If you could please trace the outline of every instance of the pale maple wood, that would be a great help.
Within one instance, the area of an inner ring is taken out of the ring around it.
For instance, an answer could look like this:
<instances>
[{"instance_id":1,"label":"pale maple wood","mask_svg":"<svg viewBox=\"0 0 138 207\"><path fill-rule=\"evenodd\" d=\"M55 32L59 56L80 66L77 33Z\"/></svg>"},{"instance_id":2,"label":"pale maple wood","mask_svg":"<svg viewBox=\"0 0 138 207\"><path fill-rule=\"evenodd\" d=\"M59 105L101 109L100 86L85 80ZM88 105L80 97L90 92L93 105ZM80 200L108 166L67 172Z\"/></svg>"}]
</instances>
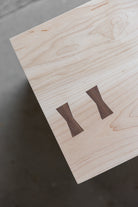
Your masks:
<instances>
[{"instance_id":1,"label":"pale maple wood","mask_svg":"<svg viewBox=\"0 0 138 207\"><path fill-rule=\"evenodd\" d=\"M138 0L93 0L64 14L27 31L11 39L12 44L36 96L49 123L73 174L77 182L80 183L124 162L138 155ZM66 122L56 109L66 103L68 103L75 118L84 130L83 132L73 138ZM102 120L95 104L86 92L97 85L105 102L112 109L113 114Z\"/></svg>"}]
</instances>

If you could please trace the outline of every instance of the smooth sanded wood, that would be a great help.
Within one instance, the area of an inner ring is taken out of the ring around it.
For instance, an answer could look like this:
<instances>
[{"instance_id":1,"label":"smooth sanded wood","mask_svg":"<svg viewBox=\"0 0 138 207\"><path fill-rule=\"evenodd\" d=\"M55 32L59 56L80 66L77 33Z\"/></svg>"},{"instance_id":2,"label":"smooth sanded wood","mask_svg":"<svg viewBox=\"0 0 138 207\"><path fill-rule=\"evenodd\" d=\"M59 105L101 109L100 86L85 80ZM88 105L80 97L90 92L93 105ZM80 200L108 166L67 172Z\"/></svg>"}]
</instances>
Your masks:
<instances>
[{"instance_id":1,"label":"smooth sanded wood","mask_svg":"<svg viewBox=\"0 0 138 207\"><path fill-rule=\"evenodd\" d=\"M37 98L59 144L73 174L77 182L80 183L124 162L138 155L138 0L93 0L86 4L25 32L11 39L12 44L29 81ZM77 122L81 129L80 133L71 134L71 129ZM95 95L89 92L97 85Z\"/></svg>"}]
</instances>

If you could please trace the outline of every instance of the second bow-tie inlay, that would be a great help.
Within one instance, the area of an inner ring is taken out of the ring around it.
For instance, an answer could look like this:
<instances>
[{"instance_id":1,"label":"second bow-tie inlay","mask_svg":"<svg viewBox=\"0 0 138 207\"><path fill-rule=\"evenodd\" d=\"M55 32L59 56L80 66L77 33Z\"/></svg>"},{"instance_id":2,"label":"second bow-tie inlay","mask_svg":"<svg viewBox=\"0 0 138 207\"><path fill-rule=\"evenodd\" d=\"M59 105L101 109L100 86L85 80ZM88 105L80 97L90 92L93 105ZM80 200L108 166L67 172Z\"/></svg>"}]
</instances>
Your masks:
<instances>
[{"instance_id":1,"label":"second bow-tie inlay","mask_svg":"<svg viewBox=\"0 0 138 207\"><path fill-rule=\"evenodd\" d=\"M97 86L94 87L86 92L96 104L100 114L101 118L104 119L110 115L114 113L112 111L103 100L99 90Z\"/></svg>"},{"instance_id":2,"label":"second bow-tie inlay","mask_svg":"<svg viewBox=\"0 0 138 207\"><path fill-rule=\"evenodd\" d=\"M65 104L58 108L57 109L57 110L66 121L71 132L72 136L73 137L77 135L83 131L84 131L74 118L71 111L69 106L68 103L65 103Z\"/></svg>"}]
</instances>

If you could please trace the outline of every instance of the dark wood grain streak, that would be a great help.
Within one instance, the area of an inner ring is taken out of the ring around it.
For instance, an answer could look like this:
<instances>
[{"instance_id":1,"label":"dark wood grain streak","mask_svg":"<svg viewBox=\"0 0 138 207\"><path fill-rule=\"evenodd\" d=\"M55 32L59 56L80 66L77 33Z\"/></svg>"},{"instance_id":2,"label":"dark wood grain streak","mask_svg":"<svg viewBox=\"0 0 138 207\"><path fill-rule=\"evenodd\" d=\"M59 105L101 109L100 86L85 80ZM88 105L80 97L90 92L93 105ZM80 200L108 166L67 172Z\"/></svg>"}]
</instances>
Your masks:
<instances>
[{"instance_id":1,"label":"dark wood grain streak","mask_svg":"<svg viewBox=\"0 0 138 207\"><path fill-rule=\"evenodd\" d=\"M96 104L100 114L101 118L104 119L110 115L113 114L112 110L109 108L102 98L102 97L99 90L97 86L94 87L86 92L92 99Z\"/></svg>"},{"instance_id":2,"label":"dark wood grain streak","mask_svg":"<svg viewBox=\"0 0 138 207\"><path fill-rule=\"evenodd\" d=\"M58 108L57 109L57 110L60 114L66 121L71 132L72 136L73 137L77 135L83 131L84 131L81 127L76 121L73 116L69 106L68 103L65 103L65 104Z\"/></svg>"}]
</instances>

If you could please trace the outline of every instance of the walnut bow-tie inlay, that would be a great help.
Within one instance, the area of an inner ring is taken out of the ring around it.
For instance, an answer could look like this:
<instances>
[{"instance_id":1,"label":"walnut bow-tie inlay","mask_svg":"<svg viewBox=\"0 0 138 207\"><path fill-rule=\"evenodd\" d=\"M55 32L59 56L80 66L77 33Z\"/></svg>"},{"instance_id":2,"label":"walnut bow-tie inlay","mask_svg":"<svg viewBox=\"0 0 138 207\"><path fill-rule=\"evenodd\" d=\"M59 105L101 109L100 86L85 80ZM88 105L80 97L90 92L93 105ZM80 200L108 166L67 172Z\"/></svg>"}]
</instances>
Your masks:
<instances>
[{"instance_id":1,"label":"walnut bow-tie inlay","mask_svg":"<svg viewBox=\"0 0 138 207\"><path fill-rule=\"evenodd\" d=\"M83 131L84 131L76 121L73 116L72 114L69 106L68 103L66 103L63 105L56 109L60 114L66 121L71 132L72 136L73 137L79 134ZM96 86L86 92L93 100L96 104L100 114L101 118L104 119L110 115L114 113L111 110L103 100L101 95L97 86Z\"/></svg>"},{"instance_id":2,"label":"walnut bow-tie inlay","mask_svg":"<svg viewBox=\"0 0 138 207\"><path fill-rule=\"evenodd\" d=\"M80 126L76 121L73 116L69 106L68 103L65 103L65 104L58 108L57 109L57 110L62 116L66 121L71 132L72 136L73 137L77 135L83 131L83 130Z\"/></svg>"},{"instance_id":3,"label":"walnut bow-tie inlay","mask_svg":"<svg viewBox=\"0 0 138 207\"><path fill-rule=\"evenodd\" d=\"M103 100L101 95L97 86L96 86L86 92L92 99L96 104L100 114L101 118L104 119L110 115L114 113L112 111Z\"/></svg>"}]
</instances>

